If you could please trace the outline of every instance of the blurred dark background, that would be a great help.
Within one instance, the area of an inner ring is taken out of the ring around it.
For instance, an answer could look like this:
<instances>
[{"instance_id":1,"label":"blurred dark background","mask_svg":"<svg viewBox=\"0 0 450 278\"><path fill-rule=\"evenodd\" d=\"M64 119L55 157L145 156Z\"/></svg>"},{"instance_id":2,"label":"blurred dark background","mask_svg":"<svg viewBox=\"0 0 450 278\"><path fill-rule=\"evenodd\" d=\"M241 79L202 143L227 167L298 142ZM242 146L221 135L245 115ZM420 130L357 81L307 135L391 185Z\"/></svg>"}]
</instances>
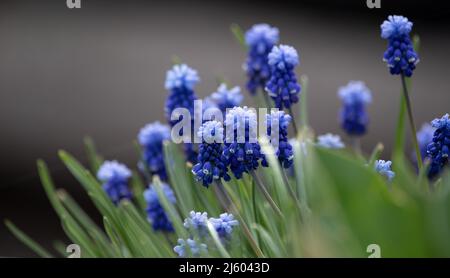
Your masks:
<instances>
[{"instance_id":1,"label":"blurred dark background","mask_svg":"<svg viewBox=\"0 0 450 278\"><path fill-rule=\"evenodd\" d=\"M86 134L94 138L99 150L108 159L119 159L134 168L137 159L132 143L141 127L148 122L156 120L164 121L163 110L166 93L163 86L166 72L171 66L171 58L175 55L199 71L202 81L197 87L197 93L201 98L216 90L218 77L224 77L233 84L245 86L245 76L241 67L246 55L230 33L230 23L237 23L245 29L256 23L266 22L279 28L282 43L293 45L299 51L301 63L296 73L308 75L310 80L309 101L310 121L317 133L333 132L341 134L336 117L339 106L336 89L351 80L363 80L373 92L373 102L370 107L371 122L368 135L363 139L363 148L368 151L379 141L387 146L383 157L388 158L394 135L400 88L400 79L390 75L381 59L386 43L380 36L380 25L388 14L403 14L415 23L413 32L419 34L422 42L420 51L421 61L415 73L411 95L418 126L449 111L449 93L450 82L448 66L450 61L449 9L432 1L396 1L382 0L382 9L368 9L365 0L319 1L161 1L114 1L82 0L82 9L68 10L65 0L42 1L6 0L0 1L0 169L1 173L0 194L0 256L35 256L14 238L3 225L3 219L8 218L46 247L51 247L55 239L65 239L58 220L48 202L40 185L35 168L36 159L41 158L47 161L58 186L66 188L95 217L95 211L81 188L57 159L57 149L67 149L83 162L87 162L81 141ZM254 104L245 91L246 104Z\"/></svg>"}]
</instances>

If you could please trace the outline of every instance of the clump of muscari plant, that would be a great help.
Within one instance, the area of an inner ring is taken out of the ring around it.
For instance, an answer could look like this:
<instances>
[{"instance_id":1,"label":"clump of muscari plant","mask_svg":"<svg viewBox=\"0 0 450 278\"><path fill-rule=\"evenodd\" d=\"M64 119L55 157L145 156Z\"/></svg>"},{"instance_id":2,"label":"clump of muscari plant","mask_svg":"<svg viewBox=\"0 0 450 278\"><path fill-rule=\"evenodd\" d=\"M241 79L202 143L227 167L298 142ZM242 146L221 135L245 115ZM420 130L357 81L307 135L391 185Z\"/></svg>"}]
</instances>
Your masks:
<instances>
[{"instance_id":1,"label":"clump of muscari plant","mask_svg":"<svg viewBox=\"0 0 450 278\"><path fill-rule=\"evenodd\" d=\"M100 228L82 210L63 189L56 189L46 165L41 159L37 164L41 181L71 243L79 244L82 257L199 257L366 257L367 244L374 242L380 246L382 257L450 257L450 239L442 230L448 230L450 177L445 168L448 164L450 119L448 115L433 121L433 137L423 135L422 145L430 140L427 150L428 169L413 170L405 156L403 114L399 115L395 149L390 161L379 160L383 150L382 144L376 145L371 153L347 151L339 137L328 134L319 137L315 145L313 129L303 117L301 128L288 135L287 128L293 116L281 111L271 113L264 118L270 127L263 137L256 136L257 115L251 108L234 107L226 113L224 122L205 120L199 132L202 137L198 157L192 158L196 145L188 143L188 157L167 136L167 129L161 123L144 127L139 136L139 159L144 162L140 172L132 171L117 162L104 162L91 141L86 141L90 167L89 171L68 153L60 151L59 156L70 171L85 189L103 217L103 224ZM297 103L300 91L293 70L298 58L294 49L282 46L273 47L278 41L278 30L268 25L260 25L252 28L246 35L249 52L247 63L250 92L266 86L280 108L290 108ZM418 59L409 36L412 25L405 17L390 17L382 26L382 37L389 40L385 56L392 74L411 76ZM172 126L181 119L170 119L170 112L177 108L193 109L193 101L197 98L192 87L199 81L197 73L185 65L176 65L167 75L166 84L169 94L166 104L167 122ZM354 137L366 133L367 113L365 106L370 100L368 89L361 83L350 83L341 95L344 104L341 122L345 131ZM7 220L7 227L40 256L49 257L54 255L32 240ZM241 100L237 93L226 93L222 85L210 107L238 105ZM273 122L279 122L279 150L272 152ZM308 106L302 98L301 116L306 116ZM409 101L406 86L403 81L405 100ZM215 140L223 137L237 142ZM198 164L187 163L198 158ZM302 97L308 93L304 85ZM283 175L286 166L290 175Z\"/></svg>"}]
</instances>

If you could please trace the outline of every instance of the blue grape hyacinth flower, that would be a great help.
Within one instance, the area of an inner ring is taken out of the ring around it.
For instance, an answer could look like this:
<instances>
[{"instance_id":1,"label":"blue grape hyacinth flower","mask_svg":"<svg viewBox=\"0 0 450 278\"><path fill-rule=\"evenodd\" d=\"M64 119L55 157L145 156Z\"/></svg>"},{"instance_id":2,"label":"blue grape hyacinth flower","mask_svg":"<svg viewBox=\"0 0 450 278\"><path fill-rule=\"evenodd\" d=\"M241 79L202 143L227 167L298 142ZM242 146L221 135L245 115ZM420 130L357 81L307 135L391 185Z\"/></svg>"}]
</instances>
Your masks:
<instances>
[{"instance_id":1,"label":"blue grape hyacinth flower","mask_svg":"<svg viewBox=\"0 0 450 278\"><path fill-rule=\"evenodd\" d=\"M173 226L160 202L158 194L156 190L152 184L150 187L144 191L144 198L146 202L147 206L146 210L148 218L152 226L155 231L160 231L173 232ZM167 184L163 183L161 184L163 192L170 203L175 204L176 202L176 198L174 192Z\"/></svg>"},{"instance_id":2,"label":"blue grape hyacinth flower","mask_svg":"<svg viewBox=\"0 0 450 278\"><path fill-rule=\"evenodd\" d=\"M200 236L206 236L208 233L207 226L208 216L207 212L199 212L191 211L189 215L189 217L184 220L184 227L187 229L196 233Z\"/></svg>"},{"instance_id":3,"label":"blue grape hyacinth flower","mask_svg":"<svg viewBox=\"0 0 450 278\"><path fill-rule=\"evenodd\" d=\"M392 162L390 161L380 160L376 160L375 163L375 170L379 173L384 176L389 180L387 181L392 181L392 180L395 176L395 174L391 169Z\"/></svg>"},{"instance_id":4,"label":"blue grape hyacinth flower","mask_svg":"<svg viewBox=\"0 0 450 278\"><path fill-rule=\"evenodd\" d=\"M428 174L429 178L434 178L442 171L444 167L448 165L449 160L450 146L450 121L449 114L445 114L442 118L438 118L434 119L431 123L432 127L436 129L433 136L432 142L428 145L427 150L427 154L431 162Z\"/></svg>"},{"instance_id":5,"label":"blue grape hyacinth flower","mask_svg":"<svg viewBox=\"0 0 450 278\"><path fill-rule=\"evenodd\" d=\"M274 45L278 43L279 37L279 33L278 29L267 24L256 24L245 33L245 42L249 49L247 61L244 67L248 76L247 89L252 95L256 94L257 90L260 89L264 90L266 84L270 77L271 72L268 62L268 56Z\"/></svg>"},{"instance_id":6,"label":"blue grape hyacinth flower","mask_svg":"<svg viewBox=\"0 0 450 278\"><path fill-rule=\"evenodd\" d=\"M130 170L123 164L116 161L105 161L100 167L97 173L97 178L103 182L102 188L108 195L114 204L118 204L121 200L126 199L131 199L132 194L128 186L128 181L132 174Z\"/></svg>"},{"instance_id":7,"label":"blue grape hyacinth flower","mask_svg":"<svg viewBox=\"0 0 450 278\"><path fill-rule=\"evenodd\" d=\"M184 108L189 110L192 120L191 126L194 126L193 116L194 114L194 102L197 98L197 97L194 91L194 87L200 80L197 71L184 64L179 65L174 65L172 69L168 71L166 75L165 88L169 91L169 95L166 101L165 108L165 112L167 120L172 127L182 120L181 118L176 120L171 120L171 113L177 108ZM195 151L194 146L190 143L186 143L184 147L188 161L195 163L197 155ZM179 136L183 135L181 130Z\"/></svg>"},{"instance_id":8,"label":"blue grape hyacinth flower","mask_svg":"<svg viewBox=\"0 0 450 278\"><path fill-rule=\"evenodd\" d=\"M324 148L335 149L341 149L345 147L345 145L342 141L340 136L329 133L323 135L321 135L317 137L318 141L317 140L317 145Z\"/></svg>"},{"instance_id":9,"label":"blue grape hyacinth flower","mask_svg":"<svg viewBox=\"0 0 450 278\"><path fill-rule=\"evenodd\" d=\"M167 180L167 175L164 162L163 142L166 140L170 140L170 128L166 125L164 125L157 121L153 123L148 124L141 129L138 135L138 140L140 144L143 148L143 160L145 161L147 168L150 172L151 176L155 174L159 176L161 180Z\"/></svg>"},{"instance_id":10,"label":"blue grape hyacinth flower","mask_svg":"<svg viewBox=\"0 0 450 278\"><path fill-rule=\"evenodd\" d=\"M228 89L226 84L223 83L218 86L216 93L215 91L211 96L211 100L215 102L220 110L224 113L226 112L226 109L230 109L236 106L240 105L243 99L240 88L236 86L230 89Z\"/></svg>"},{"instance_id":11,"label":"blue grape hyacinth flower","mask_svg":"<svg viewBox=\"0 0 450 278\"><path fill-rule=\"evenodd\" d=\"M266 85L265 89L274 101L277 108L282 109L285 107L289 109L291 105L299 101L299 94L301 90L300 84L298 82L294 70L295 66L299 64L299 59L297 51L293 47L285 45L281 45L279 46L274 46L269 55L268 56L268 62L271 68L271 76Z\"/></svg>"},{"instance_id":12,"label":"blue grape hyacinth flower","mask_svg":"<svg viewBox=\"0 0 450 278\"><path fill-rule=\"evenodd\" d=\"M198 136L202 139L202 143L199 148L199 154L197 159L198 163L192 168L192 172L195 176L196 180L201 182L206 188L213 182L222 178L227 181L230 180L230 176L228 175L227 160L223 155L224 145L223 146L224 130L222 124L217 121L208 121L201 126L198 132Z\"/></svg>"},{"instance_id":13,"label":"blue grape hyacinth flower","mask_svg":"<svg viewBox=\"0 0 450 278\"><path fill-rule=\"evenodd\" d=\"M288 136L288 127L292 119L290 115L287 114L283 111L277 111L271 111L271 114L266 114L267 135L273 146L277 139L278 140L278 144L275 155L276 155L281 165L286 169L290 167L293 163L294 154L292 146L289 141ZM265 159L263 161L263 165L266 166L268 165ZM273 131L274 127L279 133ZM278 138L274 138L274 136L278 136Z\"/></svg>"},{"instance_id":14,"label":"blue grape hyacinth flower","mask_svg":"<svg viewBox=\"0 0 450 278\"><path fill-rule=\"evenodd\" d=\"M418 54L414 50L412 42L410 38L410 33L412 29L413 23L409 21L406 17L395 15L391 15L385 20L381 26L381 37L388 40L388 47L384 54L383 59L387 64L390 70L390 73L394 75L403 74L409 78L412 74L419 60Z\"/></svg>"},{"instance_id":15,"label":"blue grape hyacinth flower","mask_svg":"<svg viewBox=\"0 0 450 278\"><path fill-rule=\"evenodd\" d=\"M362 81L351 81L345 86L339 88L338 95L342 102L342 107L340 113L340 123L345 132L351 136L361 136L366 133L369 120L366 109L366 107L372 100L370 91Z\"/></svg>"},{"instance_id":16,"label":"blue grape hyacinth flower","mask_svg":"<svg viewBox=\"0 0 450 278\"><path fill-rule=\"evenodd\" d=\"M225 122L226 131L225 146L223 152L223 154L234 176L238 179L242 178L243 173L247 173L258 168L260 160L263 158L260 145L257 141L257 117L255 111L246 107L235 107L227 112Z\"/></svg>"},{"instance_id":17,"label":"blue grape hyacinth flower","mask_svg":"<svg viewBox=\"0 0 450 278\"><path fill-rule=\"evenodd\" d=\"M178 239L177 243L179 243L173 249L178 255L180 257L184 258L190 256L195 257L199 257L208 253L208 249L206 244L197 242L193 239L189 238L185 240L183 239Z\"/></svg>"},{"instance_id":18,"label":"blue grape hyacinth flower","mask_svg":"<svg viewBox=\"0 0 450 278\"><path fill-rule=\"evenodd\" d=\"M230 239L234 228L235 227L239 225L239 221L234 219L234 217L232 214L224 213L219 216L219 218L210 218L209 221L211 222L215 229L221 239Z\"/></svg>"}]
</instances>

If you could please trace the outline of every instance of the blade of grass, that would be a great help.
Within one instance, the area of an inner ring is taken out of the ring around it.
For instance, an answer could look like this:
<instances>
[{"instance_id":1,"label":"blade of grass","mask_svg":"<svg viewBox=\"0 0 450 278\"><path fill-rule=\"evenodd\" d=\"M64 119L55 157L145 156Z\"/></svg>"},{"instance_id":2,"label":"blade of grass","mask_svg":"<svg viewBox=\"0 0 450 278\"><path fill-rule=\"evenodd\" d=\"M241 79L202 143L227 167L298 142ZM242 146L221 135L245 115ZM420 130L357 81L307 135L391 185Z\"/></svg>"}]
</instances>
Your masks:
<instances>
[{"instance_id":1,"label":"blade of grass","mask_svg":"<svg viewBox=\"0 0 450 278\"><path fill-rule=\"evenodd\" d=\"M6 219L5 222L6 227L7 227L12 234L20 241L34 252L39 256L45 258L51 258L52 256L49 252L42 247L36 242L29 237L23 232L13 224L13 223Z\"/></svg>"}]
</instances>

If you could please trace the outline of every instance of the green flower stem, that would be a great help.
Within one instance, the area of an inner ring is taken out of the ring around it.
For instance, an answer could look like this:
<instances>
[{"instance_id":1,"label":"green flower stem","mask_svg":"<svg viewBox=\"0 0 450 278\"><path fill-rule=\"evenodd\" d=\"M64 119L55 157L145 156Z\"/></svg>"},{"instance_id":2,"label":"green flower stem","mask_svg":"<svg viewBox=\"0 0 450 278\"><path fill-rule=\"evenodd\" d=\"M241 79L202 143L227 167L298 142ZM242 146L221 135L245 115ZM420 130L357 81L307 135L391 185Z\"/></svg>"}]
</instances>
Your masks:
<instances>
[{"instance_id":1,"label":"green flower stem","mask_svg":"<svg viewBox=\"0 0 450 278\"><path fill-rule=\"evenodd\" d=\"M412 108L406 83L404 74L402 74L401 77L402 84L404 97L405 98L408 115L411 130L412 134L413 142L416 154L418 166L419 170L422 169L423 164L422 161L421 153L419 147L417 139L417 132L415 126L415 122L413 117Z\"/></svg>"},{"instance_id":2,"label":"green flower stem","mask_svg":"<svg viewBox=\"0 0 450 278\"><path fill-rule=\"evenodd\" d=\"M242 228L244 233L249 241L250 244L255 253L258 257L265 257L259 246L257 242L253 236L244 219L239 212L236 206L232 200L227 193L221 181L216 181L216 187L218 188L217 192L222 195L219 199L221 198L226 201L229 205L227 210L237 217Z\"/></svg>"},{"instance_id":3,"label":"green flower stem","mask_svg":"<svg viewBox=\"0 0 450 278\"><path fill-rule=\"evenodd\" d=\"M293 112L292 107L289 107L289 113L292 119L293 128L295 133L295 138L298 134L298 129L296 124L295 117Z\"/></svg>"},{"instance_id":4,"label":"green flower stem","mask_svg":"<svg viewBox=\"0 0 450 278\"><path fill-rule=\"evenodd\" d=\"M255 183L263 194L266 199L269 203L270 205L277 214L282 217L283 216L280 209L272 198L267 190L267 189L261 180L254 171L250 171L250 175L251 175Z\"/></svg>"}]
</instances>

